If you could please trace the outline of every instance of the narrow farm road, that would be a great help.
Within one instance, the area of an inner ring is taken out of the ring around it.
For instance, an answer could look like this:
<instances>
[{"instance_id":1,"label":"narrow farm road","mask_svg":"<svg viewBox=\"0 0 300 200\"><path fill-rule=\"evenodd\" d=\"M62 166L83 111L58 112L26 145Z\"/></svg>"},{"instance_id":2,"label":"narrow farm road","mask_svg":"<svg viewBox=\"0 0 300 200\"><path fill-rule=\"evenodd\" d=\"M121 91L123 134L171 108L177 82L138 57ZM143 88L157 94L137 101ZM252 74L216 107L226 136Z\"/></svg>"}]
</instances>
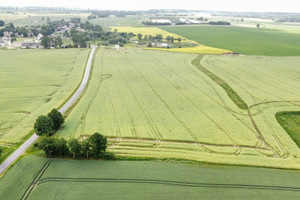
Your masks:
<instances>
[{"instance_id":1,"label":"narrow farm road","mask_svg":"<svg viewBox=\"0 0 300 200\"><path fill-rule=\"evenodd\" d=\"M72 96L59 110L59 112L64 113L74 102L80 95L85 88L87 84L89 78L92 61L95 51L96 46L93 46L87 63L83 79L80 85L73 95ZM27 140L15 151L1 164L0 165L0 174L6 170L19 156L25 152L28 147L34 143L39 136L34 133L31 137Z\"/></svg>"}]
</instances>

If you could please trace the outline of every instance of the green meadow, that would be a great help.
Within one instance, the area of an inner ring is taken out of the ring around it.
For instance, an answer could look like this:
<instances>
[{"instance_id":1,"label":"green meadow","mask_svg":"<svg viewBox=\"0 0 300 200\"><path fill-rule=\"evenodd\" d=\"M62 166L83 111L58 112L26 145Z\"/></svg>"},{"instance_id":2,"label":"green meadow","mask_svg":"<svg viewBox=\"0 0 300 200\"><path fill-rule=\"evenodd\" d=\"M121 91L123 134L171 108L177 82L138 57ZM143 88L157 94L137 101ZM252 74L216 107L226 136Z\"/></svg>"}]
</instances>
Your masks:
<instances>
[{"instance_id":1,"label":"green meadow","mask_svg":"<svg viewBox=\"0 0 300 200\"><path fill-rule=\"evenodd\" d=\"M182 36L188 39L193 40L201 44L218 48L230 50L239 53L249 55L279 56L300 56L300 35L296 33L290 33L282 30L278 30L265 28L248 28L244 27L224 26L191 26L189 27L161 27L162 29Z\"/></svg>"}]
</instances>

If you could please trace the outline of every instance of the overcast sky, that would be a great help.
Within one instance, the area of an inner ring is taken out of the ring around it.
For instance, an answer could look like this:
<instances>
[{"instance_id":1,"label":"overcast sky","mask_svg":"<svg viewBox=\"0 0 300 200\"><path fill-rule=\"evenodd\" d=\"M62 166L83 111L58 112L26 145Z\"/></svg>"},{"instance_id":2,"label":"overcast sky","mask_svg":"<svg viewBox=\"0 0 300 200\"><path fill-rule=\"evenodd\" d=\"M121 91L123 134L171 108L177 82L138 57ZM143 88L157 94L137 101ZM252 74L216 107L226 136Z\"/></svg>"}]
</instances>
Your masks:
<instances>
[{"instance_id":1,"label":"overcast sky","mask_svg":"<svg viewBox=\"0 0 300 200\"><path fill-rule=\"evenodd\" d=\"M182 9L205 10L233 11L247 11L270 12L300 12L299 1L295 0L184 0L180 1L174 0L0 0L0 6L13 6L17 7L32 6L55 7L81 8L88 9L102 9L125 10L136 10L159 9Z\"/></svg>"}]
</instances>

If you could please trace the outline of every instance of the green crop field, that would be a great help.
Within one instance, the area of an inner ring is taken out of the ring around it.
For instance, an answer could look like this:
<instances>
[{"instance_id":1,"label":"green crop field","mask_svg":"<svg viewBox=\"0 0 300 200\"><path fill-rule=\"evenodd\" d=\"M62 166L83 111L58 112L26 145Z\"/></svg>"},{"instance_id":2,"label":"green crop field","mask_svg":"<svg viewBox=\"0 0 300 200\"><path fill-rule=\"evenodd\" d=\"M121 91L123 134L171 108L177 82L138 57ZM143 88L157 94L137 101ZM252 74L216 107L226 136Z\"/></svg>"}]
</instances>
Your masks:
<instances>
[{"instance_id":1,"label":"green crop field","mask_svg":"<svg viewBox=\"0 0 300 200\"><path fill-rule=\"evenodd\" d=\"M298 199L300 191L298 184L300 180L300 173L296 171L257 168L201 165L191 165L187 164L145 161L93 161L49 160L34 156L26 156L13 166L11 170L0 179L0 198L8 200L23 199L33 200L38 199L140 199L248 199Z\"/></svg>"},{"instance_id":2,"label":"green crop field","mask_svg":"<svg viewBox=\"0 0 300 200\"><path fill-rule=\"evenodd\" d=\"M77 49L66 49L62 50L1 50L0 55L1 64L0 67L0 111L0 144L6 146L13 145L19 141L33 129L33 125L37 116L48 113L51 109L59 107L72 93L80 83L89 51L86 49L81 50Z\"/></svg>"},{"instance_id":3,"label":"green crop field","mask_svg":"<svg viewBox=\"0 0 300 200\"><path fill-rule=\"evenodd\" d=\"M300 93L297 78L299 58L281 58L273 59L260 57L232 56L206 56L202 59L201 64L227 82L247 105L249 109L241 110L228 96L224 89L218 85L218 81L212 79L191 63L197 56L190 54L175 53L133 49L123 49L119 51L108 49L101 49L97 52L93 72L89 87L84 96L68 117L64 126L56 135L69 139L73 137L78 138L98 132L108 136L110 143L109 150L121 156L184 159L215 163L249 165L289 168L299 168L300 151L297 146L275 119L275 113L281 110L292 110L299 109ZM274 81L281 82L279 86L274 86ZM284 62L285 69L280 68Z\"/></svg>"},{"instance_id":4,"label":"green crop field","mask_svg":"<svg viewBox=\"0 0 300 200\"><path fill-rule=\"evenodd\" d=\"M236 52L243 54L250 55L284 56L300 56L300 33L290 33L283 31L272 29L244 28L246 27L235 27L227 26L229 27L219 26L194 26L192 27L162 27L162 29L175 34L180 35L188 39L193 40L201 44L213 47L230 50Z\"/></svg>"}]
</instances>

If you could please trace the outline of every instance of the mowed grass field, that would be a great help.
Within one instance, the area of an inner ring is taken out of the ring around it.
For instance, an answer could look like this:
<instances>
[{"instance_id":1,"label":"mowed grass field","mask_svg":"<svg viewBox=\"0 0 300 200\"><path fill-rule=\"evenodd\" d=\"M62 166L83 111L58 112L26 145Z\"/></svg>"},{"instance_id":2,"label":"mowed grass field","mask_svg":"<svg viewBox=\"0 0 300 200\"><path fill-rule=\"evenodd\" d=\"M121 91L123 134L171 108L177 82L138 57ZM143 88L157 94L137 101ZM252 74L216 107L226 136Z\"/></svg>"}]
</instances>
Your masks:
<instances>
[{"instance_id":1,"label":"mowed grass field","mask_svg":"<svg viewBox=\"0 0 300 200\"><path fill-rule=\"evenodd\" d=\"M26 156L13 166L10 171L3 176L0 180L0 198L8 200L21 199L22 196L29 200L45 199L156 199L267 199L299 199L300 188L298 184L300 180L300 173L297 171L257 168L241 167L198 165L147 161L96 161L48 160L40 157L32 156Z\"/></svg>"},{"instance_id":2,"label":"mowed grass field","mask_svg":"<svg viewBox=\"0 0 300 200\"><path fill-rule=\"evenodd\" d=\"M288 76L298 76L294 72L294 65L298 62L296 58L285 64L290 66L285 69L287 75L279 78L288 85L274 87L273 81L279 81L277 76L281 75L280 63L273 69L272 64L263 69L265 62L260 62L259 71L250 73L248 67L253 65L250 61L244 63L243 69L237 69L240 65L236 62L235 68L226 67L226 59L235 58L228 56L205 56L201 63L210 70L217 74L231 85L248 105L249 110L240 110L232 101L221 87L190 63L198 56L188 54L132 49L122 49L118 51L110 49L100 49L96 55L92 78L88 89L84 96L68 117L64 126L57 134L58 137L71 138L79 138L99 132L109 137L110 145L108 150L121 156L132 157L146 157L180 159L186 159L204 162L289 168L299 168L300 149L276 121L274 113L281 109L288 110L299 108L299 94L296 90L298 82ZM238 70L244 82L239 84L234 77L230 79L225 75L237 73ZM263 101L274 101L279 99L283 101L275 104L274 109L268 107L268 103L260 104L261 97ZM276 98L264 90L271 88L276 92L282 92L280 98ZM259 77L270 70L273 70L266 78L261 78L262 87L255 78L257 73ZM257 86L241 91L238 86L243 87L242 83L249 86L257 82ZM218 70L211 60L219 58L224 60L214 62L221 64ZM250 96L256 94L261 96L255 102ZM285 87L286 92L280 91ZM296 101L291 103L286 101Z\"/></svg>"},{"instance_id":3,"label":"mowed grass field","mask_svg":"<svg viewBox=\"0 0 300 200\"><path fill-rule=\"evenodd\" d=\"M84 49L65 49L63 50L2 50L0 53L1 66L0 64L0 111L0 145L9 146L13 145L19 141L33 129L34 122L39 115L46 114L53 108L58 108L72 93L81 81L87 58L90 50Z\"/></svg>"},{"instance_id":4,"label":"mowed grass field","mask_svg":"<svg viewBox=\"0 0 300 200\"><path fill-rule=\"evenodd\" d=\"M189 39L184 38L184 37L177 34L172 33L156 27L135 27L117 26L119 27L114 27L110 28L113 30L116 29L120 32L125 32L129 33L131 32L135 34L135 35L140 34L144 35L142 36L148 35L157 36L155 35L160 34L165 38L168 36L175 37L175 43L177 39L180 38L182 39L181 43L187 42L195 45L197 46L192 47L172 48L146 48L144 49L159 50L168 51L185 53L204 54L217 54L230 53L231 51L225 49L217 48L212 47L208 45L208 46L203 45L203 43L198 43ZM137 39L137 35L135 38Z\"/></svg>"},{"instance_id":5,"label":"mowed grass field","mask_svg":"<svg viewBox=\"0 0 300 200\"><path fill-rule=\"evenodd\" d=\"M191 26L189 27L162 27L163 30L179 35L188 39L193 40L201 44L217 48L226 49L239 53L249 55L283 56L300 56L300 34L294 33L290 33L283 31L272 29L236 27L230 26Z\"/></svg>"}]
</instances>

